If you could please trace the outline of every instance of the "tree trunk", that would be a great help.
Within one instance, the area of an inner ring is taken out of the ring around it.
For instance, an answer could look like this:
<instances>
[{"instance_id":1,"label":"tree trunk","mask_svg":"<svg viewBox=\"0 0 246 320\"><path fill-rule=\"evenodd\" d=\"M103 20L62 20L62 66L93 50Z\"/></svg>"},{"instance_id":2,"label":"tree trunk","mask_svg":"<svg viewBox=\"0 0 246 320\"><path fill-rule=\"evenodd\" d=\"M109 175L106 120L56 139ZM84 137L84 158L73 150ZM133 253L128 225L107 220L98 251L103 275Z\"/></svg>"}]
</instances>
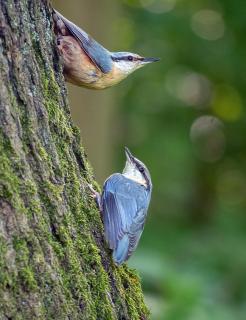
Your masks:
<instances>
[{"instance_id":1,"label":"tree trunk","mask_svg":"<svg viewBox=\"0 0 246 320\"><path fill-rule=\"evenodd\" d=\"M79 132L72 122L66 96L67 94L58 55L55 46L51 8L45 0L0 0L0 319L89 319L128 319L148 319L148 311L144 304L139 280L136 274L125 266L117 267L113 264L110 252L104 242L102 225L100 215L90 194L88 183L94 184L93 174L79 140Z\"/></svg>"}]
</instances>

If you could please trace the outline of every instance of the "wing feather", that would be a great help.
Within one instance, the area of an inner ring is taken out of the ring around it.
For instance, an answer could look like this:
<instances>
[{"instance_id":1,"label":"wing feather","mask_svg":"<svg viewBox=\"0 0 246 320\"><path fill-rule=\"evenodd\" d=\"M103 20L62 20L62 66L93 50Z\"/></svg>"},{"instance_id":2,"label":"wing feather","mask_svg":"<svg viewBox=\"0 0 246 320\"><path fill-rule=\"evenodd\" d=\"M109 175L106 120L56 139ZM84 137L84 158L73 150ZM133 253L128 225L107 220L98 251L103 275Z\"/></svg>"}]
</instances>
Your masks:
<instances>
[{"instance_id":1,"label":"wing feather","mask_svg":"<svg viewBox=\"0 0 246 320\"><path fill-rule=\"evenodd\" d=\"M110 248L114 251L114 257L118 257L121 255L117 252L118 248L125 256L121 259L125 261L133 252L137 245L143 230L150 198L144 187L135 182L128 179L120 174L113 174L105 183L102 198L104 227L105 229L105 236ZM121 264L124 261L119 260ZM126 249L123 247L127 245Z\"/></svg>"},{"instance_id":2,"label":"wing feather","mask_svg":"<svg viewBox=\"0 0 246 320\"><path fill-rule=\"evenodd\" d=\"M104 73L109 73L112 69L112 59L111 59L109 51L106 49L91 37L83 30L67 19L63 16L57 11L55 9L55 12L64 23L67 28L70 32L78 41L83 49L89 57L100 70Z\"/></svg>"}]
</instances>

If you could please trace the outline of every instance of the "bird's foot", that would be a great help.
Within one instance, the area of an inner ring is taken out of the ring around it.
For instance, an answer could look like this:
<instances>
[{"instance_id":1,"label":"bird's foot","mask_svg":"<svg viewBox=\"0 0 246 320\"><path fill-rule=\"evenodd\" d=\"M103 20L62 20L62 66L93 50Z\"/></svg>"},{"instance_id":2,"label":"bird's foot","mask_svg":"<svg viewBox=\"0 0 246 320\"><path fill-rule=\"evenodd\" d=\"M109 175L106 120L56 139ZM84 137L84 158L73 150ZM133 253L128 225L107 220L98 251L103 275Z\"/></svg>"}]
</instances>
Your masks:
<instances>
[{"instance_id":1,"label":"bird's foot","mask_svg":"<svg viewBox=\"0 0 246 320\"><path fill-rule=\"evenodd\" d=\"M69 34L69 33L66 26L65 25L65 24L57 12L55 12L53 13L53 17L55 24L55 30L56 34L58 34L59 36L59 34L64 36Z\"/></svg>"},{"instance_id":2,"label":"bird's foot","mask_svg":"<svg viewBox=\"0 0 246 320\"><path fill-rule=\"evenodd\" d=\"M91 184L88 184L88 186L92 194L90 195L95 201L97 205L97 206L101 213L102 213L102 206L101 197L100 193L95 190L94 189Z\"/></svg>"}]
</instances>

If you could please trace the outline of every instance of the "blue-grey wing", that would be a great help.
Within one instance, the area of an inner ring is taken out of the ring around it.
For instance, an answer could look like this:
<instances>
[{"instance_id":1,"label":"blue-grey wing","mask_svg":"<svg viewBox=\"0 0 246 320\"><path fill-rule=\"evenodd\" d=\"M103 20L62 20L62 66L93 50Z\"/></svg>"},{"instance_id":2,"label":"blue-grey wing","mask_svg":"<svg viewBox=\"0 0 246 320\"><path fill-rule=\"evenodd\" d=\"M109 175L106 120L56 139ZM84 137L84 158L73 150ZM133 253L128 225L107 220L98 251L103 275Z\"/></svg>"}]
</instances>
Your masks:
<instances>
[{"instance_id":1,"label":"blue-grey wing","mask_svg":"<svg viewBox=\"0 0 246 320\"><path fill-rule=\"evenodd\" d=\"M112 60L109 51L97 42L84 31L73 23L67 19L58 12L55 9L55 12L64 23L67 28L73 36L77 39L80 44L82 48L89 57L95 64L104 74L109 73L112 69Z\"/></svg>"},{"instance_id":2,"label":"blue-grey wing","mask_svg":"<svg viewBox=\"0 0 246 320\"><path fill-rule=\"evenodd\" d=\"M103 217L105 232L105 236L110 248L114 251L113 256L115 261L119 264L127 260L135 249L137 245L143 230L150 198L150 195L146 192L146 188L120 174L113 174L105 183L102 197L103 213Z\"/></svg>"}]
</instances>

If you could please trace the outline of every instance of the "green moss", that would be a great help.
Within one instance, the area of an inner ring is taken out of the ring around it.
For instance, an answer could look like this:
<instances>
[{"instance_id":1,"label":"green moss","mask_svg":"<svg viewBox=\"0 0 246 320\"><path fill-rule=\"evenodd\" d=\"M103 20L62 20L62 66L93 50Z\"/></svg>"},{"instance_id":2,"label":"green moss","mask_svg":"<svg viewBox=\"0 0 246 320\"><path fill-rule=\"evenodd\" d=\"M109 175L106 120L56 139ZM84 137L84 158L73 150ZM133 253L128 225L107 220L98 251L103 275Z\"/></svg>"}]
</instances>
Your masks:
<instances>
[{"instance_id":1,"label":"green moss","mask_svg":"<svg viewBox=\"0 0 246 320\"><path fill-rule=\"evenodd\" d=\"M19 178L16 174L14 166L18 159L16 155L13 156L13 150L11 145L8 139L4 137L0 127L0 197L8 201L12 204L14 208L20 212L24 212L25 210L23 203L19 195L20 193L20 182Z\"/></svg>"},{"instance_id":2,"label":"green moss","mask_svg":"<svg viewBox=\"0 0 246 320\"><path fill-rule=\"evenodd\" d=\"M8 249L7 244L3 237L0 237L0 271L1 269L0 276L0 292L6 290L6 287L11 287L13 284L14 280L10 275L8 272L8 258L7 260Z\"/></svg>"},{"instance_id":3,"label":"green moss","mask_svg":"<svg viewBox=\"0 0 246 320\"><path fill-rule=\"evenodd\" d=\"M25 268L20 269L19 274L20 279L23 283L23 287L24 286L26 290L30 290L33 291L37 289L37 283L34 277L34 274L32 268L28 266L24 267Z\"/></svg>"},{"instance_id":4,"label":"green moss","mask_svg":"<svg viewBox=\"0 0 246 320\"><path fill-rule=\"evenodd\" d=\"M139 277L135 270L129 269L130 268L125 268L121 275L123 280L126 284L125 286L126 292L126 300L129 310L131 317L131 319L139 319L139 315L146 316L146 319L149 314L149 312L145 304L144 305L143 294L141 288L140 281Z\"/></svg>"},{"instance_id":5,"label":"green moss","mask_svg":"<svg viewBox=\"0 0 246 320\"><path fill-rule=\"evenodd\" d=\"M44 189L46 190L48 194L52 195L52 198L58 202L61 202L62 200L62 195L64 187L65 186L61 185L54 184L49 181L45 181L43 184Z\"/></svg>"},{"instance_id":6,"label":"green moss","mask_svg":"<svg viewBox=\"0 0 246 320\"><path fill-rule=\"evenodd\" d=\"M52 169L52 163L50 158L46 150L42 145L39 140L38 140L36 144L37 152L41 160L44 161L45 164L49 166L50 169Z\"/></svg>"},{"instance_id":7,"label":"green moss","mask_svg":"<svg viewBox=\"0 0 246 320\"><path fill-rule=\"evenodd\" d=\"M59 139L64 139L68 142L72 142L71 141L73 137L74 130L71 126L71 119L68 119L68 115L65 113L64 109L59 106L59 102L58 98L61 94L60 88L55 80L54 74L52 70L49 70L49 74L41 73L42 77L41 76L43 87L44 98L44 102L49 118L50 124L54 126L58 130L59 134Z\"/></svg>"}]
</instances>

